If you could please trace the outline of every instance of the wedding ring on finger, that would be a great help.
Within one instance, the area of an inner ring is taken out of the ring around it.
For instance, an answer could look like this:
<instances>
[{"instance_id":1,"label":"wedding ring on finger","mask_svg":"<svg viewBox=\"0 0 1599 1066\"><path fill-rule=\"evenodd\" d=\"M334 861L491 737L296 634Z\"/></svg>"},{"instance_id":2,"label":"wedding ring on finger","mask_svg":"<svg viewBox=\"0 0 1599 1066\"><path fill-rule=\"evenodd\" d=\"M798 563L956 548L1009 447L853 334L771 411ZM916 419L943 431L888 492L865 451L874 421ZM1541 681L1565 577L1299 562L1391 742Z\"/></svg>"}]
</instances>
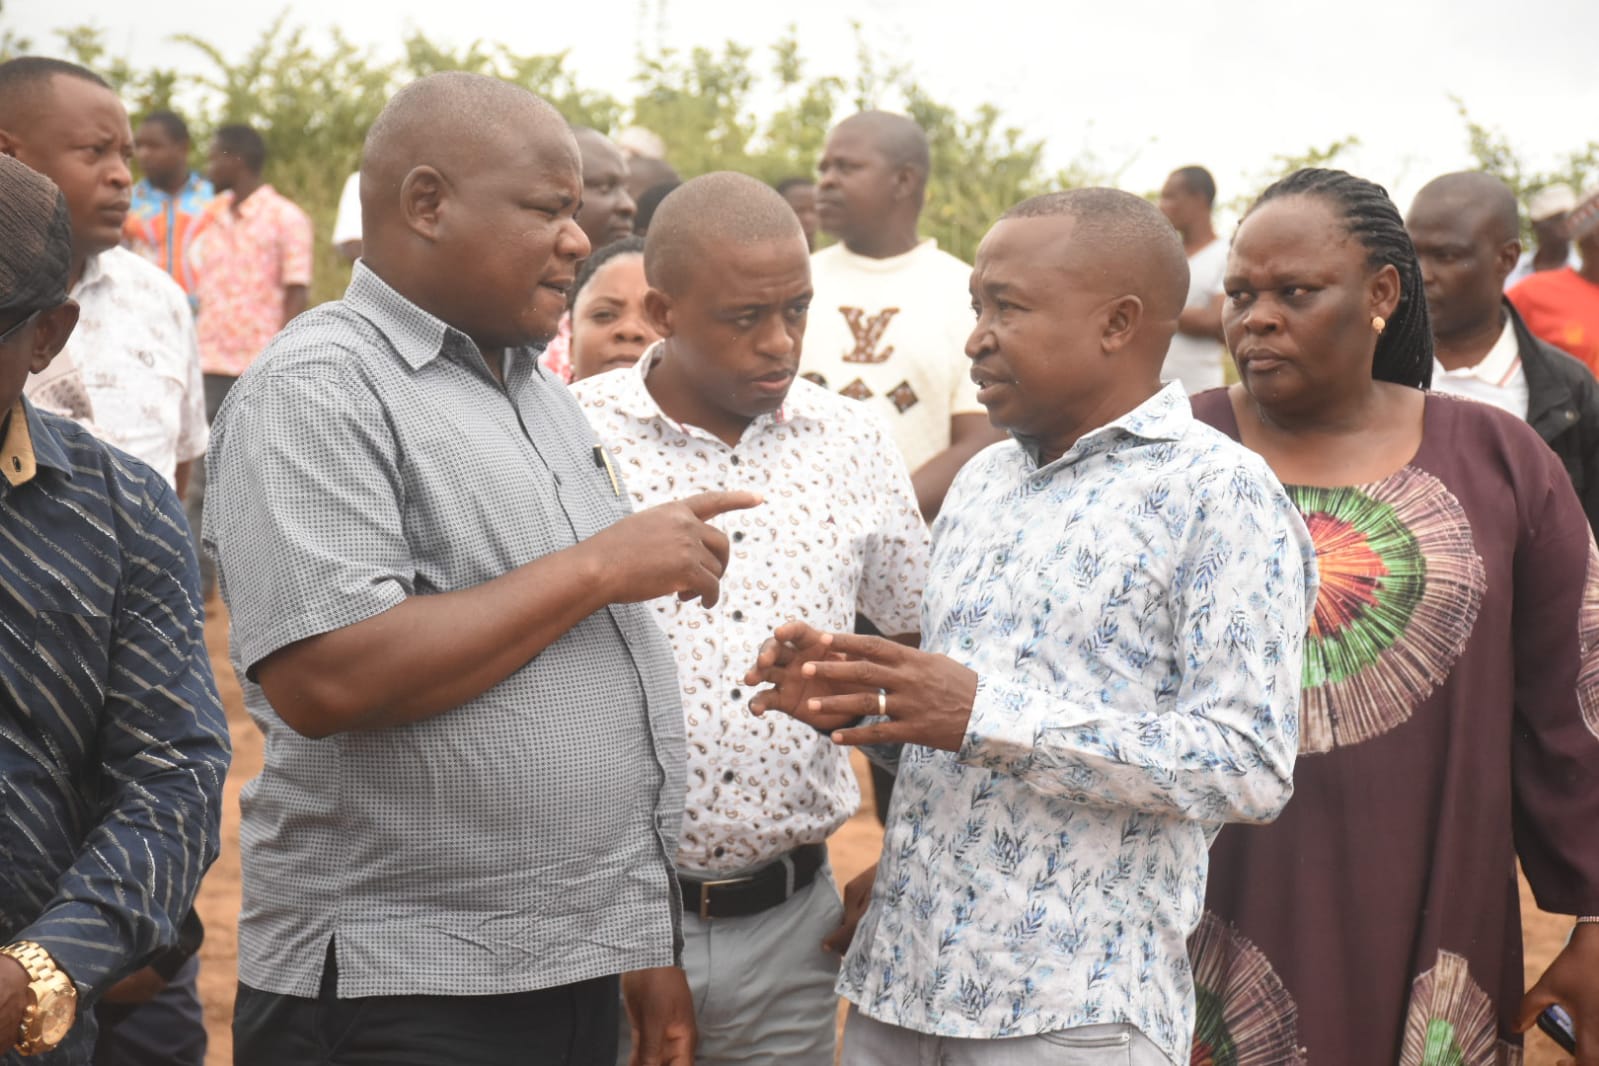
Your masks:
<instances>
[{"instance_id":1,"label":"wedding ring on finger","mask_svg":"<svg viewBox=\"0 0 1599 1066\"><path fill-rule=\"evenodd\" d=\"M877 714L881 717L887 717L886 700L886 690L879 689L877 695Z\"/></svg>"}]
</instances>

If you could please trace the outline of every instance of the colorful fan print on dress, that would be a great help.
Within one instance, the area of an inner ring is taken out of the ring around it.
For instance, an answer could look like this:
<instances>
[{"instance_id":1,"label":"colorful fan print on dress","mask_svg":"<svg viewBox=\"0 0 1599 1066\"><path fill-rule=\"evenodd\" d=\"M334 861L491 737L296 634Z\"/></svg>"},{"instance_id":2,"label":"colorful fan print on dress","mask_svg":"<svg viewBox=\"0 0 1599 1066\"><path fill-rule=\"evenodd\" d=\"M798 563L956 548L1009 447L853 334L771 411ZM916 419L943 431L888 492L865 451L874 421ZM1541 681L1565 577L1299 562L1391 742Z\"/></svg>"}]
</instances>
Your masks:
<instances>
[{"instance_id":1,"label":"colorful fan print on dress","mask_svg":"<svg viewBox=\"0 0 1599 1066\"><path fill-rule=\"evenodd\" d=\"M1466 516L1458 501L1434 476L1410 467L1375 485L1345 488L1290 487L1316 546L1321 585L1305 650L1301 727L1301 752L1323 752L1371 739L1399 726L1448 674L1472 631L1485 586L1484 567L1475 550Z\"/></svg>"},{"instance_id":2,"label":"colorful fan print on dress","mask_svg":"<svg viewBox=\"0 0 1599 1066\"><path fill-rule=\"evenodd\" d=\"M1466 959L1450 952L1439 951L1436 965L1414 981L1399 1066L1518 1066L1522 1057L1522 1050L1497 1039L1496 1011L1487 994L1472 981Z\"/></svg>"},{"instance_id":3,"label":"colorful fan print on dress","mask_svg":"<svg viewBox=\"0 0 1599 1066\"><path fill-rule=\"evenodd\" d=\"M1302 1066L1305 1060L1299 1044L1296 1005L1262 952L1215 915L1207 911L1189 941L1196 995L1195 1036L1191 1047L1190 1066Z\"/></svg>"},{"instance_id":4,"label":"colorful fan print on dress","mask_svg":"<svg viewBox=\"0 0 1599 1066\"><path fill-rule=\"evenodd\" d=\"M1581 659L1577 683L1578 702L1586 725L1595 736L1599 738L1599 547L1591 542L1579 615L1579 645Z\"/></svg>"}]
</instances>

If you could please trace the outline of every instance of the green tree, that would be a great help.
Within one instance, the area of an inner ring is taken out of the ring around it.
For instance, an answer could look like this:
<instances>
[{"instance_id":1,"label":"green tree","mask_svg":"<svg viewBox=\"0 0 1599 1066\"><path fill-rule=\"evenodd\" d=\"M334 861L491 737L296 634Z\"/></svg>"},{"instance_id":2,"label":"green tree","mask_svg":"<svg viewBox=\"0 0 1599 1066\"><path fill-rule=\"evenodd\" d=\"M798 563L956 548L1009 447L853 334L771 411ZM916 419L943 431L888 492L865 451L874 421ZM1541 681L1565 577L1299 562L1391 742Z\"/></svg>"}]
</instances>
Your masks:
<instances>
[{"instance_id":1,"label":"green tree","mask_svg":"<svg viewBox=\"0 0 1599 1066\"><path fill-rule=\"evenodd\" d=\"M1298 170L1308 168L1336 167L1344 155L1360 145L1358 136L1350 135L1330 142L1324 146L1310 146L1297 154L1274 154L1265 168L1258 173L1252 182L1246 183L1246 190L1225 203L1225 207L1233 214L1241 217L1261 192L1275 181Z\"/></svg>"},{"instance_id":2,"label":"green tree","mask_svg":"<svg viewBox=\"0 0 1599 1066\"><path fill-rule=\"evenodd\" d=\"M1565 184L1579 193L1599 185L1599 141L1590 140L1584 147L1564 152L1549 169L1539 170L1527 165L1522 155L1502 131L1479 122L1471 115L1464 100L1458 96L1450 96L1466 130L1468 149L1478 169L1499 176L1515 192L1520 203L1525 204L1531 195L1552 184ZM1523 240L1531 240L1530 222L1523 216Z\"/></svg>"}]
</instances>

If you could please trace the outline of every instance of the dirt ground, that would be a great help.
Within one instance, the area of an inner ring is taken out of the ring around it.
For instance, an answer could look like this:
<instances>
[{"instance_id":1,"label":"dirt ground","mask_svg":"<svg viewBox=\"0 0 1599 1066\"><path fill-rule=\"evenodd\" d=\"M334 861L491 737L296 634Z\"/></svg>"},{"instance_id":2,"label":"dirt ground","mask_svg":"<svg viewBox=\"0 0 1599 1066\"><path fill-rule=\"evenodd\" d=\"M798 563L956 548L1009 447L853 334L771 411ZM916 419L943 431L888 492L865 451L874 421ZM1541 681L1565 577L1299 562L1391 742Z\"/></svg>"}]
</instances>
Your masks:
<instances>
[{"instance_id":1,"label":"dirt ground","mask_svg":"<svg viewBox=\"0 0 1599 1066\"><path fill-rule=\"evenodd\" d=\"M206 938L201 954L200 992L204 1005L210 1041L207 1066L230 1066L232 1060L231 1019L235 987L237 921L240 903L240 874L238 844L238 796L241 785L258 774L262 763L262 737L243 711L241 693L226 654L226 621L219 603L208 604L212 615L207 628L207 640L227 714L234 746L234 759L227 783L224 809L222 854L202 885L198 905L206 926ZM864 808L830 842L831 855L841 886L872 863L881 844L881 832L873 816ZM1538 911L1524 882L1522 887L1528 983L1532 982L1564 943L1571 919ZM1553 1066L1558 1061L1557 1050L1540 1032L1529 1035L1526 1066ZM862 772L862 790L869 795L870 783Z\"/></svg>"}]
</instances>

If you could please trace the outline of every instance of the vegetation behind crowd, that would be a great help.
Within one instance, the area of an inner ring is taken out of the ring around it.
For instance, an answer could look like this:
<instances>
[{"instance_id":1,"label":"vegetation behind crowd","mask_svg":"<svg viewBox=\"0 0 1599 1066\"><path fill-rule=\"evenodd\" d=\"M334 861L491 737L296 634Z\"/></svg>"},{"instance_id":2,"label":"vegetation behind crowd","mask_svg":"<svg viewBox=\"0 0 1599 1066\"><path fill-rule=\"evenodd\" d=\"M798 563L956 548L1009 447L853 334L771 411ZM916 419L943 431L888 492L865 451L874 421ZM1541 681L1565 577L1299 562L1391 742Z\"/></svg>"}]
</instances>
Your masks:
<instances>
[{"instance_id":1,"label":"vegetation behind crowd","mask_svg":"<svg viewBox=\"0 0 1599 1066\"><path fill-rule=\"evenodd\" d=\"M200 167L211 130L228 122L248 122L262 132L269 148L267 179L310 212L317 231L313 303L338 297L348 280L348 269L329 243L339 195L347 175L358 168L363 134L396 88L419 76L445 70L468 70L512 79L553 102L572 122L611 131L633 123L657 132L668 146L669 159L685 178L719 168L743 171L768 181L813 171L830 124L854 110L887 104L902 106L928 131L934 157L923 231L969 262L982 235L1000 213L1032 193L1087 184L1114 184L1121 173L1085 150L1058 172L1046 168L1043 143L1013 126L989 103L965 112L938 100L900 66L876 53L857 31L858 59L852 79L810 75L793 29L766 50L728 42L721 47L642 54L635 60L635 95L628 102L582 87L565 54L522 55L500 44L477 42L453 52L413 30L405 38L402 58L384 59L336 31L321 37L278 16L244 57L232 58L195 34L176 37L203 57L210 72L196 80L170 69L144 68L109 54L100 31L90 25L57 30L54 42L29 42L5 27L0 1L0 59L32 51L69 58L99 71L123 94L135 123L151 110L168 106L186 116L193 134L195 166ZM1522 196L1553 181L1572 181L1579 190L1599 175L1599 141L1571 154L1550 173L1524 167L1504 135L1475 123L1457 99L1471 152L1481 168L1499 174ZM1238 212L1270 181L1301 166L1330 164L1358 142L1352 136L1296 155L1275 156L1258 176L1259 184L1226 205Z\"/></svg>"}]
</instances>

